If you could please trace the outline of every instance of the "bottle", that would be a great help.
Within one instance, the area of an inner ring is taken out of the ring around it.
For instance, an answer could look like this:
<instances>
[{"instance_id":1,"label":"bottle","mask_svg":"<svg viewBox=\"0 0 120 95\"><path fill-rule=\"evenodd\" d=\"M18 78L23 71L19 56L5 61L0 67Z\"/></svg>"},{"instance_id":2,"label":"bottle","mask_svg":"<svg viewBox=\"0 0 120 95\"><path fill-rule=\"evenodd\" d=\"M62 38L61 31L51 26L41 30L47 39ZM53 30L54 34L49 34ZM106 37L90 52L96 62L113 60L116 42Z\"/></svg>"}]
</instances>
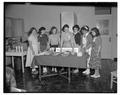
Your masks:
<instances>
[{"instance_id":1,"label":"bottle","mask_svg":"<svg viewBox=\"0 0 120 95\"><path fill-rule=\"evenodd\" d=\"M21 46L21 52L23 52L23 46Z\"/></svg>"},{"instance_id":2,"label":"bottle","mask_svg":"<svg viewBox=\"0 0 120 95\"><path fill-rule=\"evenodd\" d=\"M16 53L17 51L17 45L16 47Z\"/></svg>"},{"instance_id":3,"label":"bottle","mask_svg":"<svg viewBox=\"0 0 120 95\"><path fill-rule=\"evenodd\" d=\"M20 46L18 46L18 52L20 52Z\"/></svg>"}]
</instances>

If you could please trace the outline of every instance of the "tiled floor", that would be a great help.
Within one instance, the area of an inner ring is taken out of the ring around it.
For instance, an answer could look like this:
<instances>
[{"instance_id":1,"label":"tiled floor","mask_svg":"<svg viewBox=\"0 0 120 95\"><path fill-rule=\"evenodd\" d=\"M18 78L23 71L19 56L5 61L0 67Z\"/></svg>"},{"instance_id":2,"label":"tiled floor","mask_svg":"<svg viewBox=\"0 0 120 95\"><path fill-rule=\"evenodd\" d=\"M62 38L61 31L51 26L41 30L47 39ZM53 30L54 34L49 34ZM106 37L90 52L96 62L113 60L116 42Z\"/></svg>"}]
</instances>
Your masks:
<instances>
[{"instance_id":1,"label":"tiled floor","mask_svg":"<svg viewBox=\"0 0 120 95\"><path fill-rule=\"evenodd\" d=\"M41 82L38 80L38 76L37 76L34 78L32 77L30 68L25 68L25 72L23 75L20 70L19 72L17 69L16 73L16 77L17 83L18 88L26 89L28 93L29 92L37 92L46 93L50 92L55 93L53 92L60 93L62 92L67 93L71 93L69 92L78 93L89 93L87 92L96 93L115 93L118 91L116 90L117 88L115 84L112 91L110 88L110 72L114 70L115 68L113 61L109 60L102 60L102 68L100 72L101 73L101 77L97 79L94 79L89 76L83 75L82 72L85 69L80 69L80 72L77 74L72 74L72 80L70 84L69 84L67 80L59 76L56 76L43 78ZM93 71L93 69L91 73L92 75Z\"/></svg>"}]
</instances>

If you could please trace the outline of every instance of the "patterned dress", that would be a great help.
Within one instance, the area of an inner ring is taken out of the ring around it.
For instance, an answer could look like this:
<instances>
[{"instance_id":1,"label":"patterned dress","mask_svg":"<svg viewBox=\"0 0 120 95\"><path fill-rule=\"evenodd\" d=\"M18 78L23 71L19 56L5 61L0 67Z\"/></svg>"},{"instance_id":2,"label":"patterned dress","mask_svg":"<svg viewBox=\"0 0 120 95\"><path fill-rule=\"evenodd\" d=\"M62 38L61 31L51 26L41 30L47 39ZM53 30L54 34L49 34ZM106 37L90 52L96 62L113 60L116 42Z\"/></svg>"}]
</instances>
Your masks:
<instances>
[{"instance_id":1,"label":"patterned dress","mask_svg":"<svg viewBox=\"0 0 120 95\"><path fill-rule=\"evenodd\" d=\"M90 60L89 65L90 63L90 68L96 69L100 69L101 67L101 49L102 41L100 36L98 37L97 37L93 39L92 48Z\"/></svg>"},{"instance_id":2,"label":"patterned dress","mask_svg":"<svg viewBox=\"0 0 120 95\"><path fill-rule=\"evenodd\" d=\"M73 34L70 32L62 32L61 39L62 47L66 48L70 48L74 46L75 46L75 42Z\"/></svg>"}]
</instances>

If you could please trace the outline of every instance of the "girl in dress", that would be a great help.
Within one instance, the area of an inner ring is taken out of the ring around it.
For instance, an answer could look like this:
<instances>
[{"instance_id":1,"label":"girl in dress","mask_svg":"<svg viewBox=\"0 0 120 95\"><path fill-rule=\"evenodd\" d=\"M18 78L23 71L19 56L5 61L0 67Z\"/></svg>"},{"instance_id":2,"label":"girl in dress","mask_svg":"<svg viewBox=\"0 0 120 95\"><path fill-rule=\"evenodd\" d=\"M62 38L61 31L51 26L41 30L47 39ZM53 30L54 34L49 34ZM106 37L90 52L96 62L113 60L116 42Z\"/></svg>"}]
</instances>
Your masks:
<instances>
[{"instance_id":1,"label":"girl in dress","mask_svg":"<svg viewBox=\"0 0 120 95\"><path fill-rule=\"evenodd\" d=\"M81 45L82 39L82 32L81 34L79 25L74 25L73 28L73 32L76 45L76 47L79 47Z\"/></svg>"},{"instance_id":2,"label":"girl in dress","mask_svg":"<svg viewBox=\"0 0 120 95\"><path fill-rule=\"evenodd\" d=\"M31 62L32 64L33 57L39 53L39 46L38 39L37 32L36 28L32 27L28 33L28 40L29 44L27 52L26 66L27 67L31 67Z\"/></svg>"},{"instance_id":3,"label":"girl in dress","mask_svg":"<svg viewBox=\"0 0 120 95\"><path fill-rule=\"evenodd\" d=\"M60 36L57 32L57 28L53 26L51 29L49 39L49 45L52 49L53 46L53 48L57 48L59 46L60 42Z\"/></svg>"},{"instance_id":4,"label":"girl in dress","mask_svg":"<svg viewBox=\"0 0 120 95\"><path fill-rule=\"evenodd\" d=\"M54 50L59 46L60 42L60 35L56 32L58 31L56 27L54 25L51 29L49 38L49 42L47 43L49 43L49 47L52 48L54 48ZM54 68L53 66L52 71L57 72L57 68Z\"/></svg>"},{"instance_id":5,"label":"girl in dress","mask_svg":"<svg viewBox=\"0 0 120 95\"><path fill-rule=\"evenodd\" d=\"M47 50L48 44L48 35L46 33L46 28L45 27L41 27L38 32L38 40L40 44L40 51L43 52Z\"/></svg>"},{"instance_id":6,"label":"girl in dress","mask_svg":"<svg viewBox=\"0 0 120 95\"><path fill-rule=\"evenodd\" d=\"M43 52L47 51L48 47L48 35L46 33L46 28L44 27L40 27L38 33L38 39L40 46L40 52ZM41 67L43 68L43 73L46 74L48 73L48 68L45 66Z\"/></svg>"},{"instance_id":7,"label":"girl in dress","mask_svg":"<svg viewBox=\"0 0 120 95\"><path fill-rule=\"evenodd\" d=\"M89 73L90 75L90 69L89 64L91 53L91 49L92 37L89 32L89 27L86 25L82 27L81 30L82 35L83 33L82 38L82 43L81 48L82 48L84 52L88 54L87 63L87 68L83 73L88 75Z\"/></svg>"},{"instance_id":8,"label":"girl in dress","mask_svg":"<svg viewBox=\"0 0 120 95\"><path fill-rule=\"evenodd\" d=\"M92 75L90 76L94 78L99 78L100 76L99 70L101 67L101 50L102 44L102 40L100 36L99 30L95 27L91 29L91 33L93 38L92 47L91 56L90 61L89 65L90 63L90 68L91 68L95 69L95 73Z\"/></svg>"},{"instance_id":9,"label":"girl in dress","mask_svg":"<svg viewBox=\"0 0 120 95\"><path fill-rule=\"evenodd\" d=\"M65 47L72 48L75 46L75 42L74 37L72 33L72 32L69 31L69 26L66 24L65 24L62 29L61 40L61 47Z\"/></svg>"},{"instance_id":10,"label":"girl in dress","mask_svg":"<svg viewBox=\"0 0 120 95\"><path fill-rule=\"evenodd\" d=\"M76 46L78 49L81 45L82 39L82 34L81 34L79 25L74 25L73 28L73 32ZM78 67L77 69L74 70L73 73L78 73L79 71Z\"/></svg>"}]
</instances>

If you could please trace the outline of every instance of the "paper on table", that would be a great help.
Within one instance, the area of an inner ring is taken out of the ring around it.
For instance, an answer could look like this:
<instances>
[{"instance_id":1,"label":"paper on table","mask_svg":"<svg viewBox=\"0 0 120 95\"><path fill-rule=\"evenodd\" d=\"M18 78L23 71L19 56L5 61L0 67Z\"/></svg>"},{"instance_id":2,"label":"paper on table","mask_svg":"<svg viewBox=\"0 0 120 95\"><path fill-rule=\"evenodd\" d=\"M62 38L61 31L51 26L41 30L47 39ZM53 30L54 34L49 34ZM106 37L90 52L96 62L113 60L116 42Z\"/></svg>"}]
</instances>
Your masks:
<instances>
[{"instance_id":1,"label":"paper on table","mask_svg":"<svg viewBox=\"0 0 120 95\"><path fill-rule=\"evenodd\" d=\"M62 48L62 52L64 52L68 51L72 52L72 48Z\"/></svg>"},{"instance_id":2,"label":"paper on table","mask_svg":"<svg viewBox=\"0 0 120 95\"><path fill-rule=\"evenodd\" d=\"M56 52L60 52L60 48L56 48Z\"/></svg>"},{"instance_id":3,"label":"paper on table","mask_svg":"<svg viewBox=\"0 0 120 95\"><path fill-rule=\"evenodd\" d=\"M78 53L79 48L74 48L74 52L77 53Z\"/></svg>"},{"instance_id":4,"label":"paper on table","mask_svg":"<svg viewBox=\"0 0 120 95\"><path fill-rule=\"evenodd\" d=\"M82 52L81 51L77 53L77 56L80 57L82 56Z\"/></svg>"}]
</instances>

